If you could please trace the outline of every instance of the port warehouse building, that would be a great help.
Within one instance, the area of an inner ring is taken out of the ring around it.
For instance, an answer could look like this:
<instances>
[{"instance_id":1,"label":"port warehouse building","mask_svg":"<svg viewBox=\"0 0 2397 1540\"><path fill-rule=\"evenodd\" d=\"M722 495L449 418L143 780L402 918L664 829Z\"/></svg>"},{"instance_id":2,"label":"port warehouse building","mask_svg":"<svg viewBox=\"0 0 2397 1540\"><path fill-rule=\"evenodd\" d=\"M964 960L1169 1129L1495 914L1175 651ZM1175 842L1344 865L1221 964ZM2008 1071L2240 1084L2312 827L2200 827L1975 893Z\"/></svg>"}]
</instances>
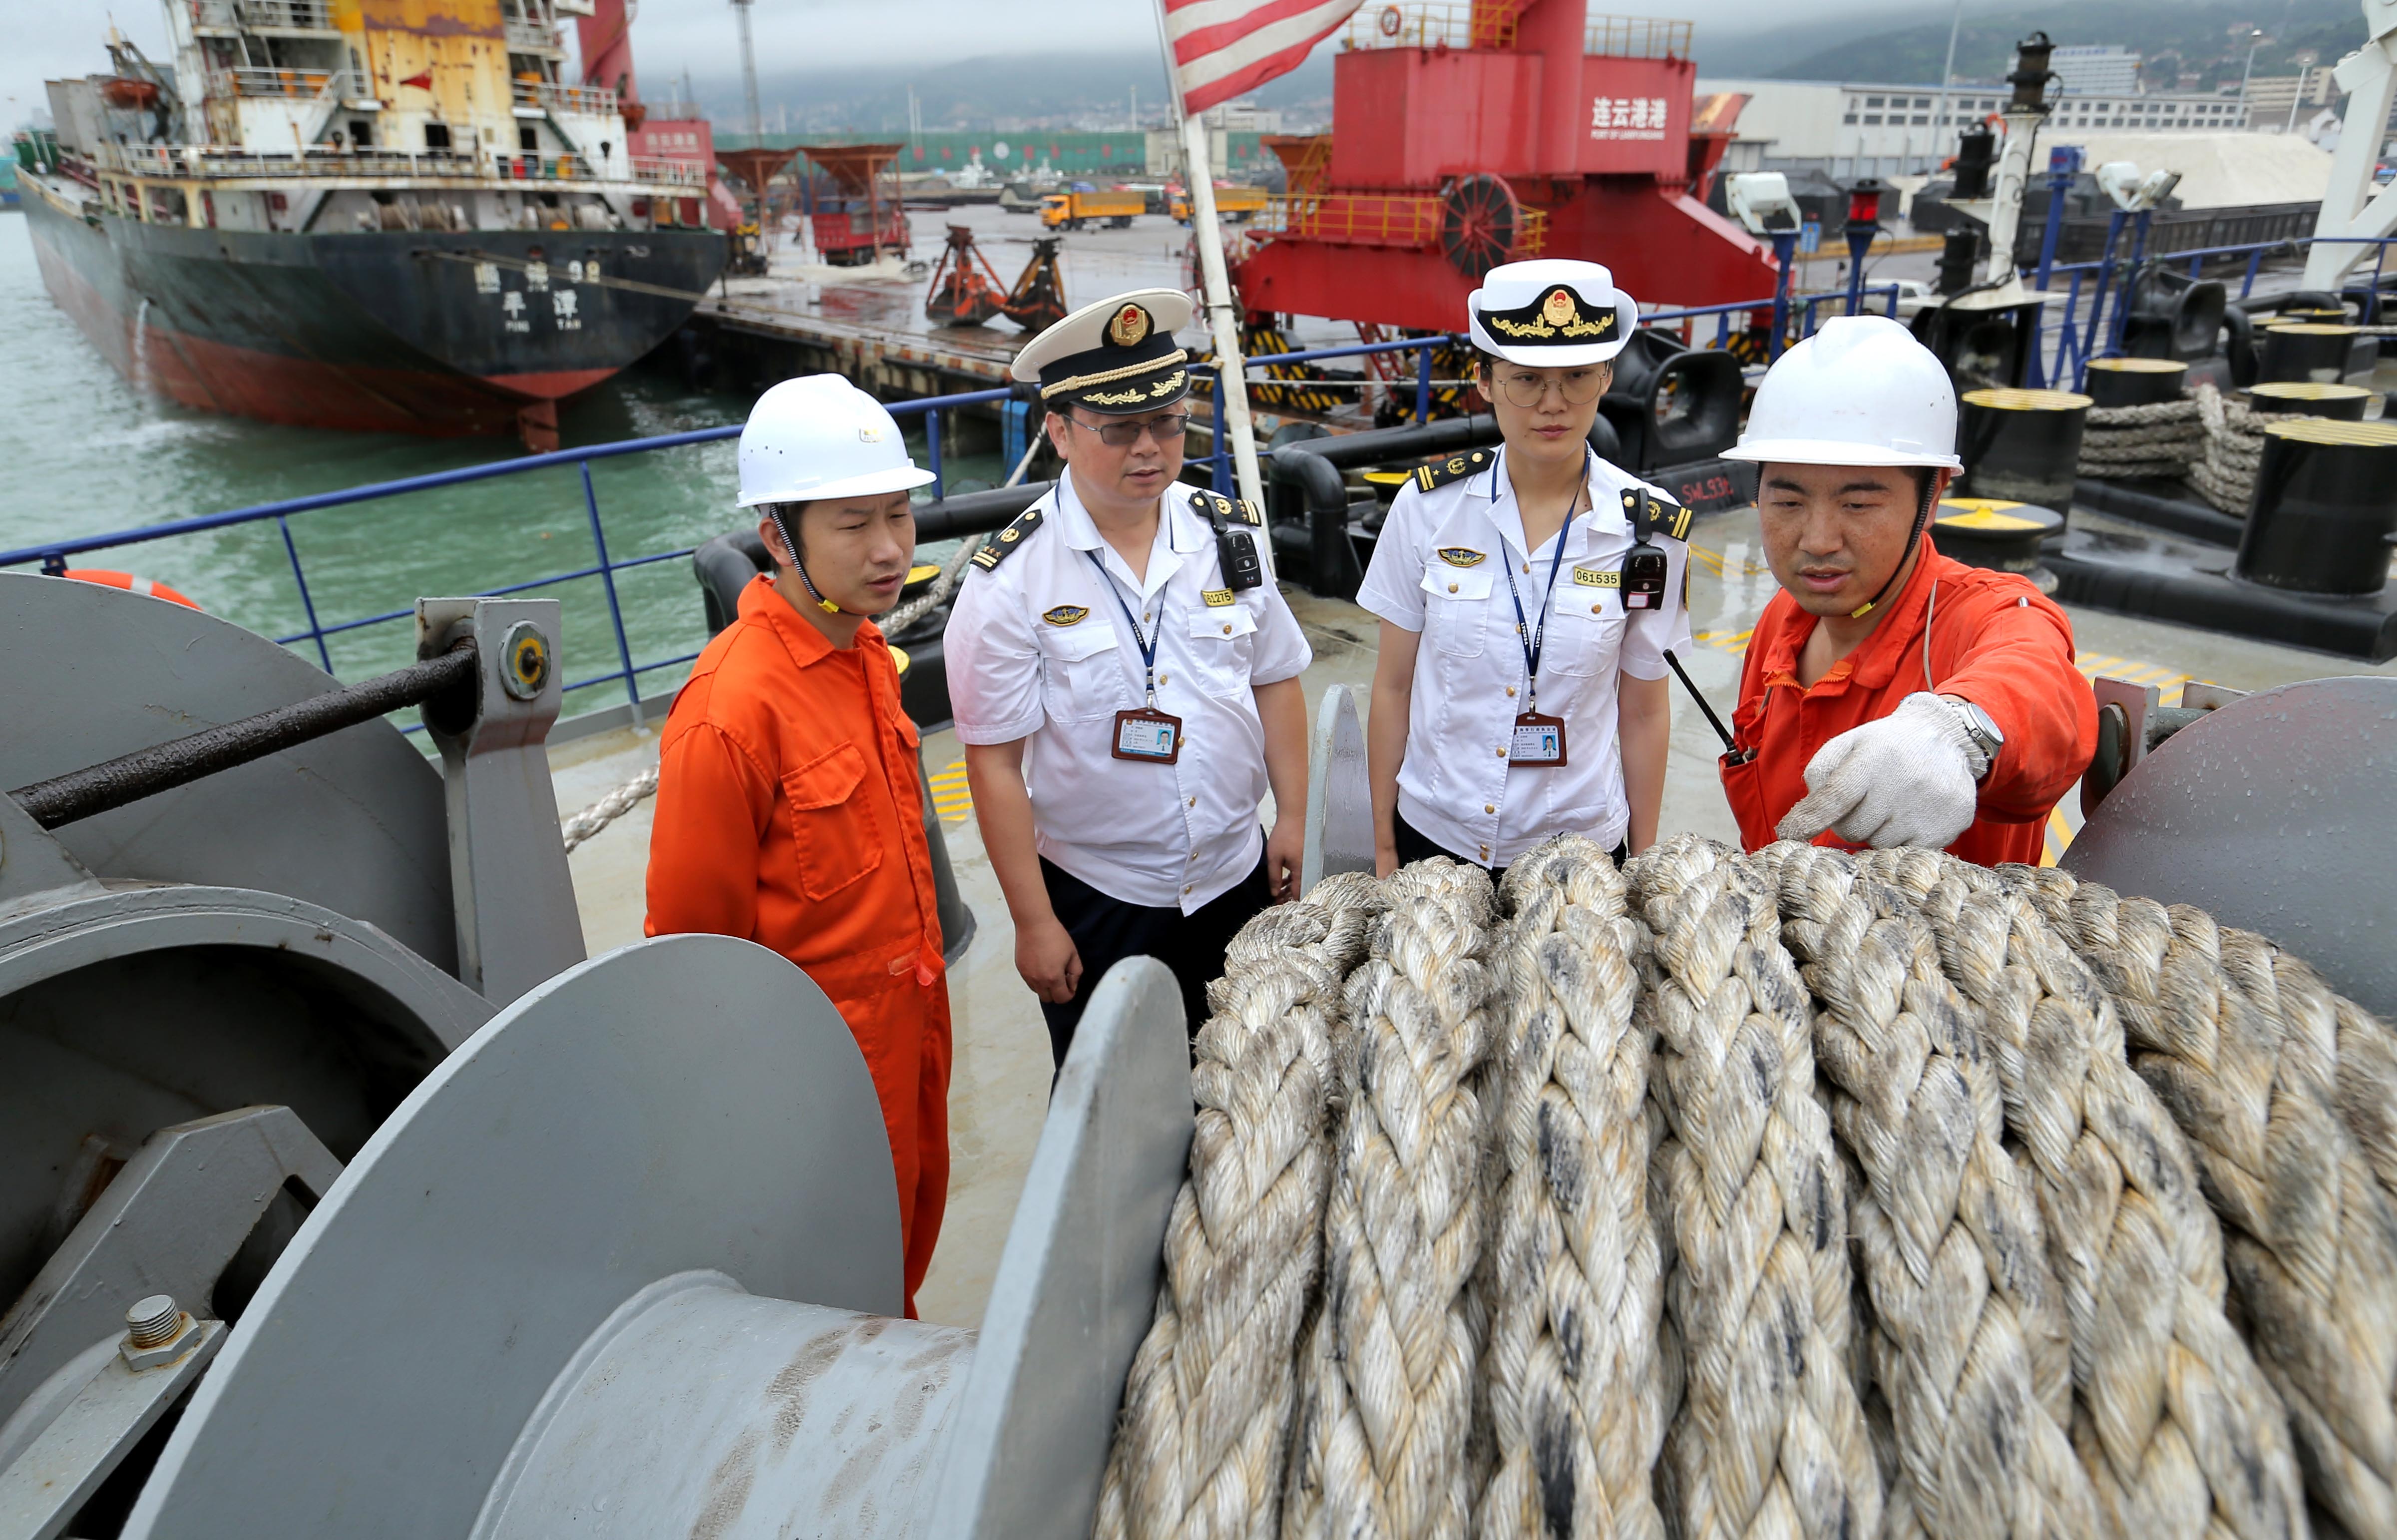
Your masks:
<instances>
[{"instance_id":1,"label":"port warehouse building","mask_svg":"<svg viewBox=\"0 0 2397 1540\"><path fill-rule=\"evenodd\" d=\"M773 149L877 141L902 143L897 168L904 173L957 171L967 167L977 151L985 169L1004 181L1036 171L1044 159L1059 173L1077 176L1146 177L1165 175L1170 167L1156 162L1155 141L1173 141L1171 131L1077 131L1028 128L1019 131L980 130L881 134L863 130L761 136L758 143ZM1279 167L1258 133L1217 130L1210 152L1233 179L1246 181ZM750 144L746 135L720 134L716 141L721 149L738 149Z\"/></svg>"},{"instance_id":2,"label":"port warehouse building","mask_svg":"<svg viewBox=\"0 0 2397 1540\"><path fill-rule=\"evenodd\" d=\"M1959 130L2001 111L2009 95L2005 87L1964 83L1947 88L1924 85L1700 78L1697 93L1737 93L1748 96L1723 163L1727 170L1820 171L1841 181L1862 176L1888 177L1931 171L1954 154ZM2247 127L2246 109L2234 98L2207 93L2068 93L2058 97L2049 123L2056 131L2219 132Z\"/></svg>"}]
</instances>

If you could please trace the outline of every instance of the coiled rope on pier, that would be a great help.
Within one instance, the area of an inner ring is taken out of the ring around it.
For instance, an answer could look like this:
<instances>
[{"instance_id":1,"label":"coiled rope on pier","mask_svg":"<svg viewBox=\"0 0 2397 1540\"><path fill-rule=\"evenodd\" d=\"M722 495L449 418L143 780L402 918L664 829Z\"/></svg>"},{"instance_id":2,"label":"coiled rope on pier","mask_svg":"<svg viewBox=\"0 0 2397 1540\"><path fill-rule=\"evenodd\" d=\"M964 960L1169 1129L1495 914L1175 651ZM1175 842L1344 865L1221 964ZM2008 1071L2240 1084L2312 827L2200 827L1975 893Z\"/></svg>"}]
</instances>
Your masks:
<instances>
[{"instance_id":1,"label":"coiled rope on pier","mask_svg":"<svg viewBox=\"0 0 2397 1540\"><path fill-rule=\"evenodd\" d=\"M1705 841L1679 836L1632 864L1636 891L1654 940L1646 1006L1657 1027L1658 1051L1650 1089L1671 1131L1656 1155L1656 1173L1678 1247L1667 1301L1686 1363L1684 1398L1657 1474L1676 1533L1687 1540L1749 1535L1862 1536L1881 1533L1883 1487L1851 1370L1852 1297L1844 1183L1828 1114L1815 1094L1811 1000L1780 937L1775 893L1754 866Z\"/></svg>"},{"instance_id":2,"label":"coiled rope on pier","mask_svg":"<svg viewBox=\"0 0 2397 1540\"><path fill-rule=\"evenodd\" d=\"M2152 1086L2193 1146L2207 1197L2227 1228L2230 1282L2259 1363L2283 1400L2311 1494L2357 1535L2397 1533L2397 1217L2379 1174L2342 1115L2340 1082L2346 1066L2350 1104L2386 1109L2390 1084L2370 1091L2364 1081L2387 1068L2386 1028L2351 1006L2328 1012L2329 1033L2310 985L2261 936L2219 926L2201 910L2122 896L2059 872L2013 873L2092 965L2120 1009L2139 1075ZM2357 1039L2352 1055L2339 1051L2350 1032Z\"/></svg>"},{"instance_id":3,"label":"coiled rope on pier","mask_svg":"<svg viewBox=\"0 0 2397 1540\"><path fill-rule=\"evenodd\" d=\"M1102 1533L1337 1536L2199 1536L2219 1540L2397 1532L2397 1038L2264 939L2044 870L1976 868L1928 851L1849 854L1787 844L1748 857L1685 838L1643 854L1620 877L1587 841L1561 838L1508 873L1501 924L1480 873L1438 861L1316 901L1371 917L1362 947L1305 940L1334 927L1282 910L1252 921L1215 997L1221 1074L1254 1062L1260 1082L1194 1151L1194 1186L1239 1170L1255 1207L1288 1213L1271 1244L1302 1255L1241 1265L1212 1229L1216 1265L1190 1277L1174 1251L1158 1319L1120 1427ZM1273 976L1315 946L1312 1001L1353 955L1328 1045L1282 1022ZM1309 1228L1301 1127L1322 1127L1322 1221ZM1180 1423L1151 1453L1148 1387L1199 1386L1164 1405Z\"/></svg>"},{"instance_id":4,"label":"coiled rope on pier","mask_svg":"<svg viewBox=\"0 0 2397 1540\"><path fill-rule=\"evenodd\" d=\"M1505 893L1514 917L1505 938L1506 1001L1494 1177L1498 1185L1492 1267L1480 1279L1490 1332L1485 1362L1494 1462L1476 1502L1475 1533L1493 1537L1591 1533L1659 1537L1665 1533L1649 1479L1673 1399L1658 1359L1664 1257L1647 1201L1654 1128L1648 1108L1650 1035L1633 1022L1640 933L1627 908L1623 880L1607 853L1587 839L1566 838L1529 854L1507 872Z\"/></svg>"},{"instance_id":5,"label":"coiled rope on pier","mask_svg":"<svg viewBox=\"0 0 2397 1540\"><path fill-rule=\"evenodd\" d=\"M2005 1097L2008 1123L2037 1180L2050 1259L2064 1292L2073 1348L2074 1440L2114 1532L2137 1536L2287 1536L2304 1533L2303 1495L2282 1403L2226 1318L2222 1236L2200 1189L2193 1156L2161 1102L2130 1065L2115 1005L2030 902L1984 871L1922 850L1891 850L1859 858L1859 866L1917 896L1936 940L1944 971L1976 1013Z\"/></svg>"},{"instance_id":6,"label":"coiled rope on pier","mask_svg":"<svg viewBox=\"0 0 2397 1540\"><path fill-rule=\"evenodd\" d=\"M2186 476L2190 487L2219 511L2244 517L2252 502L2255 483L2260 466L2265 427L2298 414L2259 412L2243 404L2226 400L2211 382L2200 383L2193 392L2206 436L2203 455L2191 465Z\"/></svg>"},{"instance_id":7,"label":"coiled rope on pier","mask_svg":"<svg viewBox=\"0 0 2397 1540\"><path fill-rule=\"evenodd\" d=\"M2197 400L2185 395L2175 400L2119 408L2092 408L2086 413L2077 471L2083 477L2145 477L2183 478L2204 451L2208 438Z\"/></svg>"},{"instance_id":8,"label":"coiled rope on pier","mask_svg":"<svg viewBox=\"0 0 2397 1540\"><path fill-rule=\"evenodd\" d=\"M1227 951L1225 977L1210 985L1211 1018L1196 1038L1193 1084L1198 1108L1190 1170L1169 1219L1157 1317L1133 1362L1125 1394L1124 1427L1104 1478L1097 1533L1104 1536L1273 1536L1277 1532L1296 1339L1319 1276L1329 1156L1326 1124L1345 980L1362 951L1368 923L1385 904L1377 882L1352 873L1319 883L1303 903L1271 909L1240 932Z\"/></svg>"},{"instance_id":9,"label":"coiled rope on pier","mask_svg":"<svg viewBox=\"0 0 2397 1540\"><path fill-rule=\"evenodd\" d=\"M1480 1153L1487 1127L1478 1074L1490 1045L1494 979L1484 957L1493 918L1491 885L1480 870L1435 860L1390 880L1391 908L1374 921L1370 955L1347 982L1350 1051L1342 1055L1345 1101L1324 1225L1323 1296L1304 1350L1282 1533L1298 1535L1460 1535L1471 1508L1468 1454L1479 1348L1463 1297L1484 1244Z\"/></svg>"}]
</instances>

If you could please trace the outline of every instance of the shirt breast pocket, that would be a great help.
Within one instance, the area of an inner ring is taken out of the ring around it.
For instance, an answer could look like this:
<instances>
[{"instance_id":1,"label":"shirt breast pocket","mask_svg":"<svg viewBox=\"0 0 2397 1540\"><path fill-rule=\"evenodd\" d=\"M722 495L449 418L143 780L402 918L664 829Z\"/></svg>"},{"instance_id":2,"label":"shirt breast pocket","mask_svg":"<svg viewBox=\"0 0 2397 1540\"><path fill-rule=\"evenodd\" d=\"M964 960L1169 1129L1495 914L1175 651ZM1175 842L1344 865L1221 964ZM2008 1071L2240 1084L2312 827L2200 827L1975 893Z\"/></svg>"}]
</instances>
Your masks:
<instances>
[{"instance_id":1,"label":"shirt breast pocket","mask_svg":"<svg viewBox=\"0 0 2397 1540\"><path fill-rule=\"evenodd\" d=\"M1544 649L1543 668L1575 676L1598 676L1613 672L1618 665L1627 618L1621 608L1618 590L1576 584L1559 587Z\"/></svg>"},{"instance_id":2,"label":"shirt breast pocket","mask_svg":"<svg viewBox=\"0 0 2397 1540\"><path fill-rule=\"evenodd\" d=\"M1205 692L1219 697L1235 696L1249 689L1257 620L1245 606L1204 607L1190 614L1188 631L1195 680Z\"/></svg>"},{"instance_id":3,"label":"shirt breast pocket","mask_svg":"<svg viewBox=\"0 0 2397 1540\"><path fill-rule=\"evenodd\" d=\"M1457 568L1437 560L1426 565L1421 585L1426 594L1426 636L1440 651L1455 656L1478 656L1484 650L1486 623L1493 586L1493 572L1488 567Z\"/></svg>"},{"instance_id":4,"label":"shirt breast pocket","mask_svg":"<svg viewBox=\"0 0 2397 1540\"><path fill-rule=\"evenodd\" d=\"M783 782L797 850L803 891L810 899L821 900L833 896L879 867L883 860L889 836L879 804L867 782L871 762L855 743L845 743L784 774Z\"/></svg>"},{"instance_id":5,"label":"shirt breast pocket","mask_svg":"<svg viewBox=\"0 0 2397 1540\"><path fill-rule=\"evenodd\" d=\"M1039 649L1044 710L1054 720L1076 720L1109 715L1128 703L1123 671L1118 657L1117 636L1112 627L1082 624L1062 627L1044 625L1036 634Z\"/></svg>"}]
</instances>

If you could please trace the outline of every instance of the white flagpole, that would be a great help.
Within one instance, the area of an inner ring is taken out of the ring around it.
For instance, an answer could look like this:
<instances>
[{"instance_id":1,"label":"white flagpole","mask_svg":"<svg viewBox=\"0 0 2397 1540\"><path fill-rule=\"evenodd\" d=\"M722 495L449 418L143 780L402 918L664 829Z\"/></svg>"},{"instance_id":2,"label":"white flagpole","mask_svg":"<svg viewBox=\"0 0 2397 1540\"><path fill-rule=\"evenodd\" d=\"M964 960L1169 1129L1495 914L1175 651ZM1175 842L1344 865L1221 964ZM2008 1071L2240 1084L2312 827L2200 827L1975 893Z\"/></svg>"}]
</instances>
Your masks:
<instances>
[{"instance_id":1,"label":"white flagpole","mask_svg":"<svg viewBox=\"0 0 2397 1540\"><path fill-rule=\"evenodd\" d=\"M1185 157L1185 177L1210 325L1216 356L1222 365L1223 419L1230 437L1239 496L1265 507L1239 336L1239 312L1230 291L1222 234L1213 195L1207 131L1202 115L1186 113L1161 3L1158 13L1175 117L1181 127Z\"/></svg>"}]
</instances>

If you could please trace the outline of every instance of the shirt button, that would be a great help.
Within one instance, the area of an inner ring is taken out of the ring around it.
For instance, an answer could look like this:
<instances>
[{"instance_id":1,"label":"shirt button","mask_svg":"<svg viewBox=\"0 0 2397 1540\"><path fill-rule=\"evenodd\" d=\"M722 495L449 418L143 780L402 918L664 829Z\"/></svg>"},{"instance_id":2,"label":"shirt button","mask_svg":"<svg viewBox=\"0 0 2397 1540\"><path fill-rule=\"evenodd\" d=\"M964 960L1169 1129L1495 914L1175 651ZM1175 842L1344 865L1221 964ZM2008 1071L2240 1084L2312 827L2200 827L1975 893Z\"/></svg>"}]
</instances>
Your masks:
<instances>
[{"instance_id":1,"label":"shirt button","mask_svg":"<svg viewBox=\"0 0 2397 1540\"><path fill-rule=\"evenodd\" d=\"M1591 608L1591 612L1595 614L1602 613L1602 604L1594 604Z\"/></svg>"},{"instance_id":2,"label":"shirt button","mask_svg":"<svg viewBox=\"0 0 2397 1540\"><path fill-rule=\"evenodd\" d=\"M1509 698L1514 698L1517 694L1517 690L1513 687L1506 687L1506 695Z\"/></svg>"},{"instance_id":3,"label":"shirt button","mask_svg":"<svg viewBox=\"0 0 2397 1540\"><path fill-rule=\"evenodd\" d=\"M1195 796L1188 798L1188 806L1195 808L1197 799Z\"/></svg>"},{"instance_id":4,"label":"shirt button","mask_svg":"<svg viewBox=\"0 0 2397 1540\"><path fill-rule=\"evenodd\" d=\"M1480 858L1486 863L1490 858L1489 847L1485 844L1479 847L1480 850Z\"/></svg>"},{"instance_id":5,"label":"shirt button","mask_svg":"<svg viewBox=\"0 0 2397 1540\"><path fill-rule=\"evenodd\" d=\"M1192 892L1194 885L1185 885L1182 891L1186 896Z\"/></svg>"},{"instance_id":6,"label":"shirt button","mask_svg":"<svg viewBox=\"0 0 2397 1540\"><path fill-rule=\"evenodd\" d=\"M1528 561L1527 561L1521 565L1521 571L1527 574L1532 570Z\"/></svg>"},{"instance_id":7,"label":"shirt button","mask_svg":"<svg viewBox=\"0 0 2397 1540\"><path fill-rule=\"evenodd\" d=\"M1494 804L1485 804L1485 813L1490 814L1494 814L1496 810Z\"/></svg>"},{"instance_id":8,"label":"shirt button","mask_svg":"<svg viewBox=\"0 0 2397 1540\"><path fill-rule=\"evenodd\" d=\"M1503 747L1496 749L1496 757L1503 759L1507 757L1507 750Z\"/></svg>"},{"instance_id":9,"label":"shirt button","mask_svg":"<svg viewBox=\"0 0 2397 1540\"><path fill-rule=\"evenodd\" d=\"M1451 583L1448 586L1448 592L1454 594L1458 592L1458 585Z\"/></svg>"},{"instance_id":10,"label":"shirt button","mask_svg":"<svg viewBox=\"0 0 2397 1540\"><path fill-rule=\"evenodd\" d=\"M1222 631L1224 635L1228 636L1232 634L1232 627L1227 623L1222 626Z\"/></svg>"}]
</instances>

